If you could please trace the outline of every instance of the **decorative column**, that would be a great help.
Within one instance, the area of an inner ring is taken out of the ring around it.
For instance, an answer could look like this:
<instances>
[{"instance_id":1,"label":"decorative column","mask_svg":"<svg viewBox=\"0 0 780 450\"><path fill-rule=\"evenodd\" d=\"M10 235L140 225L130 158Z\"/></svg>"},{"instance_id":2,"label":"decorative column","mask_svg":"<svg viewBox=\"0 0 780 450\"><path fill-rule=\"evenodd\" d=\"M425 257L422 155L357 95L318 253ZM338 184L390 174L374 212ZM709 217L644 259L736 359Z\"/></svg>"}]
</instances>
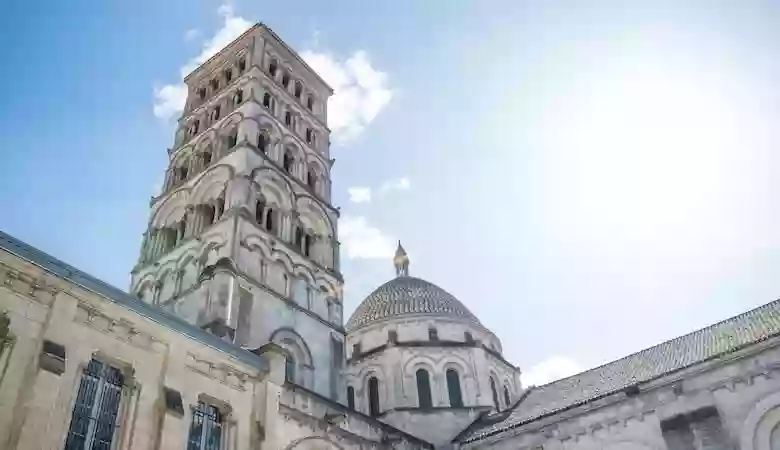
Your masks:
<instances>
[{"instance_id":1,"label":"decorative column","mask_svg":"<svg viewBox=\"0 0 780 450\"><path fill-rule=\"evenodd\" d=\"M185 213L182 219L185 224L183 235L177 238L177 242L184 238L194 235L196 232L195 224L196 226L195 213L195 207L191 205L187 205L185 208Z\"/></svg>"}]
</instances>

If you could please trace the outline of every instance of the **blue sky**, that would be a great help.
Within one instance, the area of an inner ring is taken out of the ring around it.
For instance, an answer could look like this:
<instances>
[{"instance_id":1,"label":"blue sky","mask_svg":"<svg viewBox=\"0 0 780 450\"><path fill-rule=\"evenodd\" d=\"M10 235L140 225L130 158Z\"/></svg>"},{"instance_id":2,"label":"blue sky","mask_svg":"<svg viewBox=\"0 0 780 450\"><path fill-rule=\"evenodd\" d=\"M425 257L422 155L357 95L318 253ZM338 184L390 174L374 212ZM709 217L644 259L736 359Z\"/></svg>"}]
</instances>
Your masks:
<instances>
[{"instance_id":1,"label":"blue sky","mask_svg":"<svg viewBox=\"0 0 780 450\"><path fill-rule=\"evenodd\" d=\"M334 203L342 208L343 271L346 277L346 313L393 273L388 253L400 237L411 256L411 273L437 283L458 297L503 340L507 357L536 382L613 359L777 298L780 291L780 225L778 155L780 112L780 6L773 2L682 1L502 1L395 2L241 1L226 5L218 1L52 2L11 0L0 17L0 37L3 41L0 92L0 228L117 286L126 287L148 216L148 200L160 183L175 119L162 112L162 88L180 83L181 70L242 24L263 21L310 60L337 89L330 117L334 135Z\"/></svg>"}]
</instances>

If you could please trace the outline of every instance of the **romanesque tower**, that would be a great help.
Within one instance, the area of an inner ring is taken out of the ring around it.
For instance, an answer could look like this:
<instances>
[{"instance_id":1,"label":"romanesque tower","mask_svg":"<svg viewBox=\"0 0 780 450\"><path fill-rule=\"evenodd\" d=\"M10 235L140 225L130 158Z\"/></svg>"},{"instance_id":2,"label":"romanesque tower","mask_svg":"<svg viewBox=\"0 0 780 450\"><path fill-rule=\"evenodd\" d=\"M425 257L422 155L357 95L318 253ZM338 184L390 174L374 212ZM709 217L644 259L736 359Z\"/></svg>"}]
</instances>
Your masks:
<instances>
[{"instance_id":1,"label":"romanesque tower","mask_svg":"<svg viewBox=\"0 0 780 450\"><path fill-rule=\"evenodd\" d=\"M258 23L185 78L189 94L170 150L163 191L150 201L151 213L138 264L132 272L131 292L148 302L246 348L256 348L273 341L288 353L287 380L333 398L338 398L343 355L342 299L337 232L338 211L331 205L331 165L326 105L332 89L291 49L264 25Z\"/></svg>"}]
</instances>

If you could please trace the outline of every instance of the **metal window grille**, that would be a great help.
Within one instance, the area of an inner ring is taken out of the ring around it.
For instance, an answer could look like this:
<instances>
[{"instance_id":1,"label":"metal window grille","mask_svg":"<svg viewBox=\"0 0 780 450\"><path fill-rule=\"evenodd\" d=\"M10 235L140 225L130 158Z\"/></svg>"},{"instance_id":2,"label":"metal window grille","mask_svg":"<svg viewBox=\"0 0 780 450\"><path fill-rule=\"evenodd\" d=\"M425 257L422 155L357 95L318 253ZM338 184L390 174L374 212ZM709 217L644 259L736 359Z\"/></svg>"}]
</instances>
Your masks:
<instances>
[{"instance_id":1,"label":"metal window grille","mask_svg":"<svg viewBox=\"0 0 780 450\"><path fill-rule=\"evenodd\" d=\"M117 425L117 416L121 399L124 380L122 373L119 369L92 359L84 370L73 411L65 446L65 450L110 450Z\"/></svg>"},{"instance_id":2,"label":"metal window grille","mask_svg":"<svg viewBox=\"0 0 780 450\"><path fill-rule=\"evenodd\" d=\"M219 450L221 446L222 434L222 416L218 408L204 403L199 403L192 407L192 420L190 428L188 441L187 450Z\"/></svg>"}]
</instances>

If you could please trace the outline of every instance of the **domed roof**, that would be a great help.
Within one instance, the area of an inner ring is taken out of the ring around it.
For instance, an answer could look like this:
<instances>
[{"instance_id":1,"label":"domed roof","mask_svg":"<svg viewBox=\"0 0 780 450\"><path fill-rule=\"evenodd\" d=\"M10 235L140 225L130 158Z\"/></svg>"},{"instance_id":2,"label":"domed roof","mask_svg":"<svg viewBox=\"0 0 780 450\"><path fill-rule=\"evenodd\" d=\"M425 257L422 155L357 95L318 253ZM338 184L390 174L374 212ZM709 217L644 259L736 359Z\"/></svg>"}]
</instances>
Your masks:
<instances>
[{"instance_id":1,"label":"domed roof","mask_svg":"<svg viewBox=\"0 0 780 450\"><path fill-rule=\"evenodd\" d=\"M348 332L377 321L404 316L425 314L463 320L477 325L481 325L478 319L458 300L443 289L425 280L408 275L408 258L399 243L399 248L394 259L398 276L380 286L365 298L352 315L345 326Z\"/></svg>"}]
</instances>

